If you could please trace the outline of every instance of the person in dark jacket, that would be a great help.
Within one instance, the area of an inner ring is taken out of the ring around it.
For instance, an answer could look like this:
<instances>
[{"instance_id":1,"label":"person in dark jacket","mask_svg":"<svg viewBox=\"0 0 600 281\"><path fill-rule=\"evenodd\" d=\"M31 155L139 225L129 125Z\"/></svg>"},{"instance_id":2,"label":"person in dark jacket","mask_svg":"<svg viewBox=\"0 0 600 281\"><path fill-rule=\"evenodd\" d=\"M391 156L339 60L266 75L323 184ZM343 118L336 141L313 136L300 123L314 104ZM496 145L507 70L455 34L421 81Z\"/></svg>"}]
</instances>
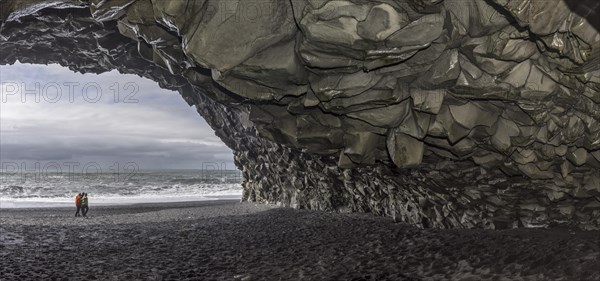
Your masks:
<instances>
[{"instance_id":1,"label":"person in dark jacket","mask_svg":"<svg viewBox=\"0 0 600 281\"><path fill-rule=\"evenodd\" d=\"M88 197L87 193L83 193L83 196L81 200L81 209L83 217L87 217L87 213L89 209L88 204Z\"/></svg>"}]
</instances>

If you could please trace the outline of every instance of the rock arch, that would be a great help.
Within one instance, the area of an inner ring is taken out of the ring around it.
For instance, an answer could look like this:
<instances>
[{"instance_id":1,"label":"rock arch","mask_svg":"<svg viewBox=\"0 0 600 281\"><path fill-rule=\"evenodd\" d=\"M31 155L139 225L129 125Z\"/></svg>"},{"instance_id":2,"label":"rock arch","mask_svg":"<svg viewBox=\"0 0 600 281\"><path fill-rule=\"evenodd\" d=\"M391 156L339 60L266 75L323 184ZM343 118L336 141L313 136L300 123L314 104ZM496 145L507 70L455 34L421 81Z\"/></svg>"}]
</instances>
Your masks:
<instances>
[{"instance_id":1,"label":"rock arch","mask_svg":"<svg viewBox=\"0 0 600 281\"><path fill-rule=\"evenodd\" d=\"M554 1L552 6L538 1L389 0L371 1L242 1L76 0L45 1L5 0L0 11L0 63L57 63L76 71L97 73L115 69L156 80L163 87L179 91L184 99L196 108L234 153L236 164L244 173L244 200L277 203L289 206L332 211L370 212L424 227L451 228L504 228L565 223L588 229L600 228L600 33L586 18L596 14L599 7L584 8L592 2Z\"/></svg>"}]
</instances>

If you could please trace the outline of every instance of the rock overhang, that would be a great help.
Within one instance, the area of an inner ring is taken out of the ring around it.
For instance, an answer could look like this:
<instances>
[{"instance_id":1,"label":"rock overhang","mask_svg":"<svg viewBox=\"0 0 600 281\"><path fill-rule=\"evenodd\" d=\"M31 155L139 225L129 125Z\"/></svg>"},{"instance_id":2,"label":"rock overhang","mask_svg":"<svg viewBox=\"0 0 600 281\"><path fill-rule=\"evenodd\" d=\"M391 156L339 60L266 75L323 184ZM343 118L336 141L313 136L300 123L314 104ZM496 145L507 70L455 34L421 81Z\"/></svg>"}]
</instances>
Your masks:
<instances>
[{"instance_id":1,"label":"rock overhang","mask_svg":"<svg viewBox=\"0 0 600 281\"><path fill-rule=\"evenodd\" d=\"M103 71L114 68L143 75L160 82L162 86L180 90L188 102L195 105L226 143L235 150L236 160L245 177L245 199L318 209L364 211L390 215L414 224L438 227L508 227L570 222L585 228L597 228L600 223L600 36L589 20L572 11L582 10L576 3L556 0L552 6L536 1L421 1L417 0L395 1L160 1L156 0L62 1L10 1L3 5L1 39L2 65L18 59L38 63L57 62L82 72ZM51 54L58 45L61 56Z\"/></svg>"}]
</instances>

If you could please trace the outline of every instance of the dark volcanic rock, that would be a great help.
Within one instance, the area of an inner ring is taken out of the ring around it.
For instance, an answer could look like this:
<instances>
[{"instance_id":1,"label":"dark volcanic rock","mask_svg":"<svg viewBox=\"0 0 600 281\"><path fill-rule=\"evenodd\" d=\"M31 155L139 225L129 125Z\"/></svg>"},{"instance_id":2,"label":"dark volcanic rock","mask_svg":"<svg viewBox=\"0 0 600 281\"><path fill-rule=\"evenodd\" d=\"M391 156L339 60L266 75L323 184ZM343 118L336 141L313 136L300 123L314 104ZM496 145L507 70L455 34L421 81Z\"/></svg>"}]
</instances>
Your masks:
<instances>
[{"instance_id":1,"label":"dark volcanic rock","mask_svg":"<svg viewBox=\"0 0 600 281\"><path fill-rule=\"evenodd\" d=\"M234 150L236 163L244 175L244 200L278 203L295 207L336 211L372 212L426 227L451 228L499 228L567 223L586 229L600 228L600 35L593 24L600 5L585 1L588 13L574 1L491 0L399 1L266 1L58 0L11 0L1 3L0 64L10 64L18 60L28 63L59 63L76 71L97 73L115 69L125 73L135 73L157 81L164 87L178 90L190 105L194 105L225 143Z\"/></svg>"}]
</instances>

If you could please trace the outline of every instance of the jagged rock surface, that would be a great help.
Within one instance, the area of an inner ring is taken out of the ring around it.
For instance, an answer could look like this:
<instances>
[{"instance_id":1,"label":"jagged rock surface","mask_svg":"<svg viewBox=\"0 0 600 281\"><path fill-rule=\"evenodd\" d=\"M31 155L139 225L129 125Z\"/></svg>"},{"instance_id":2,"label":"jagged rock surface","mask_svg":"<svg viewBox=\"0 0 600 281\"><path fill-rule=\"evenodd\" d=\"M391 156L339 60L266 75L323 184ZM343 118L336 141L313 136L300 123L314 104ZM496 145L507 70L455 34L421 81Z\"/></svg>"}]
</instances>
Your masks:
<instances>
[{"instance_id":1,"label":"jagged rock surface","mask_svg":"<svg viewBox=\"0 0 600 281\"><path fill-rule=\"evenodd\" d=\"M372 212L424 227L455 228L500 228L568 223L586 229L600 229L600 35L595 22L600 5L594 2L514 0L472 1L457 0L301 1L263 0L259 1L63 0L12 0L1 3L0 65L17 61L35 63L58 63L80 72L100 72L116 69L125 73L135 73L157 81L164 87L177 90L203 116L235 154L235 160L245 177L243 200L277 203L296 207L335 211Z\"/></svg>"}]
</instances>

